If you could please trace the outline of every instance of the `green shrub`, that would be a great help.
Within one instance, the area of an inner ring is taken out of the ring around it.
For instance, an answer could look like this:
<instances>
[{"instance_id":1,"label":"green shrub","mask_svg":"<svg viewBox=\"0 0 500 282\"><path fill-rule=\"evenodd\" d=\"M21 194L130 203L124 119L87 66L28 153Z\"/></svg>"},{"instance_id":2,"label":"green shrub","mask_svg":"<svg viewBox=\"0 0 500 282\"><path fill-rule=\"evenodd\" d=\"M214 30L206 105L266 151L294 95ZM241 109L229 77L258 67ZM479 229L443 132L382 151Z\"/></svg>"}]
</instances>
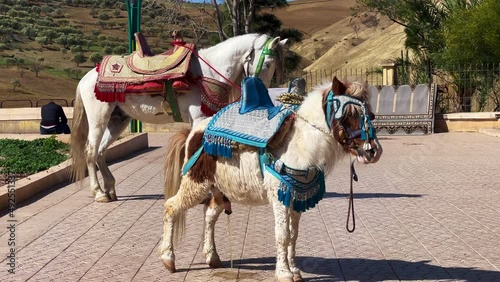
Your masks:
<instances>
[{"instance_id":1,"label":"green shrub","mask_svg":"<svg viewBox=\"0 0 500 282\"><path fill-rule=\"evenodd\" d=\"M59 164L67 159L69 154L69 145L63 142L56 140L55 136L48 138L41 138L30 141L13 139L0 139L0 173L32 174L42 171Z\"/></svg>"}]
</instances>

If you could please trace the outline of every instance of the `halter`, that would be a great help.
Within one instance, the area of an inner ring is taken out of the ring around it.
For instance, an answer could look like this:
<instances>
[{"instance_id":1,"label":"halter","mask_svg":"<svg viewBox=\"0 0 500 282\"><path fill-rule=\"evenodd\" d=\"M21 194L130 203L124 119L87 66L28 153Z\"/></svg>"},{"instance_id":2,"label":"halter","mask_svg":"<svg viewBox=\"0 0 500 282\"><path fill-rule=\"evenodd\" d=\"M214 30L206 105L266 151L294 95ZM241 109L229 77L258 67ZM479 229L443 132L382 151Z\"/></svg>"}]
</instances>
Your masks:
<instances>
[{"instance_id":1,"label":"halter","mask_svg":"<svg viewBox=\"0 0 500 282\"><path fill-rule=\"evenodd\" d=\"M273 38L269 38L265 43L263 47L263 49L260 55L258 64L257 64L254 75L256 77L258 77L262 69L262 68L265 58L266 55L271 56L276 56L276 54L275 50L269 49L269 45L273 40ZM250 69L250 63L252 56L253 53L255 53L255 49L252 43L252 45L243 58L242 62L244 70L245 76L249 76L250 74L249 67ZM253 41L255 42L258 38L257 38Z\"/></svg>"},{"instance_id":2,"label":"halter","mask_svg":"<svg viewBox=\"0 0 500 282\"><path fill-rule=\"evenodd\" d=\"M361 137L365 142L363 149L366 150L371 150L370 139L376 138L375 131L370 118L366 111L365 103L358 99L344 94L336 96L331 89L327 97L326 114L325 119L330 130L334 119L341 125L342 129L347 129L348 136L344 134L343 144L348 145L353 141L351 140ZM342 119L345 113L345 107L350 104L360 107L362 112L360 123L360 129L354 130L346 126Z\"/></svg>"}]
</instances>

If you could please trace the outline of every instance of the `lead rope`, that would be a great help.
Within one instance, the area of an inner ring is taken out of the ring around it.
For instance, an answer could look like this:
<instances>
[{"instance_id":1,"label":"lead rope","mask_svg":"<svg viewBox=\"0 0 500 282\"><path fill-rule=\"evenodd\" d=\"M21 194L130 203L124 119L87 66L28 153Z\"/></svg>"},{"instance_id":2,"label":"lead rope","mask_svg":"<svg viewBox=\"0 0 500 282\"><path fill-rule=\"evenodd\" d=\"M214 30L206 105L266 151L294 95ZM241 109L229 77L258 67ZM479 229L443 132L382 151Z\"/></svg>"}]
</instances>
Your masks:
<instances>
[{"instance_id":1,"label":"lead rope","mask_svg":"<svg viewBox=\"0 0 500 282\"><path fill-rule=\"evenodd\" d=\"M354 203L353 190L353 181L358 181L358 178L354 168L354 162L356 161L351 159L350 170L350 187L349 204L347 217L346 228L349 233L350 233L354 232L355 228ZM349 226L349 223L351 214L352 214L352 230Z\"/></svg>"}]
</instances>

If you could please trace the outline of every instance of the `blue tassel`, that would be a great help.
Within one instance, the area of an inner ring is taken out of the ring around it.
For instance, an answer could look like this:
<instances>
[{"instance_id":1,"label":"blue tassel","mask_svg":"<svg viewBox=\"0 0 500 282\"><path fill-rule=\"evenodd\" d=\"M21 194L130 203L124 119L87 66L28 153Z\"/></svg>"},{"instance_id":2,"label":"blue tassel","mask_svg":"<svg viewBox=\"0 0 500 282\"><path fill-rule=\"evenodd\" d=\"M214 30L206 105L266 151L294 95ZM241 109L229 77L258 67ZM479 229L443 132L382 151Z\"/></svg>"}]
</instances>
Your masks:
<instances>
[{"instance_id":1,"label":"blue tassel","mask_svg":"<svg viewBox=\"0 0 500 282\"><path fill-rule=\"evenodd\" d=\"M287 192L286 190L285 195L283 203L286 207L289 207L291 202L291 191L290 187L287 187Z\"/></svg>"},{"instance_id":2,"label":"blue tassel","mask_svg":"<svg viewBox=\"0 0 500 282\"><path fill-rule=\"evenodd\" d=\"M366 137L365 121L365 115L362 115L360 119L361 135L361 140L366 140L367 136Z\"/></svg>"},{"instance_id":3,"label":"blue tassel","mask_svg":"<svg viewBox=\"0 0 500 282\"><path fill-rule=\"evenodd\" d=\"M376 138L376 135L375 130L372 124L371 120L368 120L369 130L369 135L370 139L372 139Z\"/></svg>"}]
</instances>

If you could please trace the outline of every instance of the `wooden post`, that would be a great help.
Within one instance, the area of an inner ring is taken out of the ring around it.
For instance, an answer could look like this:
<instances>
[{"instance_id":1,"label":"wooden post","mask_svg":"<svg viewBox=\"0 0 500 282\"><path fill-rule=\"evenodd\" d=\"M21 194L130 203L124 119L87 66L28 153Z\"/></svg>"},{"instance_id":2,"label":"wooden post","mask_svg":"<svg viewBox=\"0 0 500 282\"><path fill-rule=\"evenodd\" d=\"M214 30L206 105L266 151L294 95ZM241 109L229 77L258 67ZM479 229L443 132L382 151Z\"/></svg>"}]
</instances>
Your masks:
<instances>
[{"instance_id":1,"label":"wooden post","mask_svg":"<svg viewBox=\"0 0 500 282\"><path fill-rule=\"evenodd\" d=\"M383 79L382 84L385 85L395 85L396 83L396 64L391 62L386 63L382 64L383 72Z\"/></svg>"}]
</instances>

